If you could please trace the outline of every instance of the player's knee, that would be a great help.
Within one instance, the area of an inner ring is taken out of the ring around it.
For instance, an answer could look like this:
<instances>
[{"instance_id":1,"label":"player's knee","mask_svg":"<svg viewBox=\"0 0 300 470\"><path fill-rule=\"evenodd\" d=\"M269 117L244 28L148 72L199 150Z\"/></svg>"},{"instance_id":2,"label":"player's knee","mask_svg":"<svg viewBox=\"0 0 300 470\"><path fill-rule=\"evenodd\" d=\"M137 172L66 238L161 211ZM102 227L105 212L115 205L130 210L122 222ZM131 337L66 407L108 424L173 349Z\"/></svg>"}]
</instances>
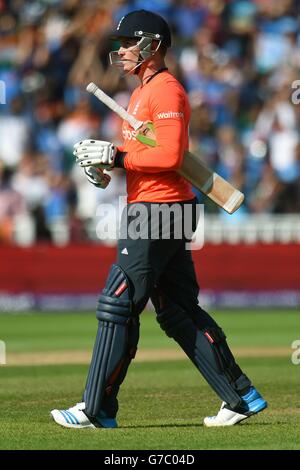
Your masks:
<instances>
[{"instance_id":1,"label":"player's knee","mask_svg":"<svg viewBox=\"0 0 300 470\"><path fill-rule=\"evenodd\" d=\"M124 324L128 323L129 319L134 317L132 306L132 296L129 281L125 273L121 267L115 264L111 268L106 284L99 298L97 307L96 316L98 320L107 321L120 324Z\"/></svg>"},{"instance_id":2,"label":"player's knee","mask_svg":"<svg viewBox=\"0 0 300 470\"><path fill-rule=\"evenodd\" d=\"M187 318L186 314L182 308L173 302L168 298L162 292L157 289L155 293L152 297L152 299L156 312L156 317L159 324L163 331L170 337L176 337L178 332L189 319Z\"/></svg>"}]
</instances>

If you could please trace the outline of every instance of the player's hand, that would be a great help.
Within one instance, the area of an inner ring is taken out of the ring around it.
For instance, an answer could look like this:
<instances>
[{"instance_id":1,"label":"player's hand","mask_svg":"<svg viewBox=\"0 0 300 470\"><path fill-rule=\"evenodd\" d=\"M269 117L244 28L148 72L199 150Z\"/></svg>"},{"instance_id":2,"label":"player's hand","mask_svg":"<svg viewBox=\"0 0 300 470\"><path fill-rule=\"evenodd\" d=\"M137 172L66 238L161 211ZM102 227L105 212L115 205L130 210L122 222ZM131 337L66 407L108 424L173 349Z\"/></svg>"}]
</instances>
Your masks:
<instances>
[{"instance_id":1,"label":"player's hand","mask_svg":"<svg viewBox=\"0 0 300 470\"><path fill-rule=\"evenodd\" d=\"M111 181L111 177L102 170L103 169L92 167L94 166L89 166L91 167L84 167L84 171L88 181L98 188L100 188L105 189Z\"/></svg>"},{"instance_id":2,"label":"player's hand","mask_svg":"<svg viewBox=\"0 0 300 470\"><path fill-rule=\"evenodd\" d=\"M114 164L114 160L117 152L117 150L113 143L105 141L95 140L84 140L75 144L73 153L76 158L76 162L82 167L88 167L90 166L98 168L105 169L109 170L113 168Z\"/></svg>"}]
</instances>

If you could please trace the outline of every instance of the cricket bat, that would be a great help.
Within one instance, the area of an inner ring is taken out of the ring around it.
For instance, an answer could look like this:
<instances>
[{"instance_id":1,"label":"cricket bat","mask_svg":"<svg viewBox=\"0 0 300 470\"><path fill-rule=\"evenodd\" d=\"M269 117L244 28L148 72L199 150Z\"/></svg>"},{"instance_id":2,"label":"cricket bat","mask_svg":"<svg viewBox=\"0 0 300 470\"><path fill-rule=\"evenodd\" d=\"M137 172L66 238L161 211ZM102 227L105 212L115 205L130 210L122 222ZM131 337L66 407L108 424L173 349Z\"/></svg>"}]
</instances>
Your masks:
<instances>
[{"instance_id":1,"label":"cricket bat","mask_svg":"<svg viewBox=\"0 0 300 470\"><path fill-rule=\"evenodd\" d=\"M182 166L177 172L190 182L194 186L213 201L220 207L230 214L234 213L240 206L244 199L243 193L236 189L227 181L215 172L205 166L198 155L185 151ZM102 102L124 120L128 122L132 128L138 132L136 139L148 146L156 146L156 141L153 124L149 122L138 121L134 116L130 115L124 108L119 105L92 82L86 88L89 93L93 94Z\"/></svg>"}]
</instances>

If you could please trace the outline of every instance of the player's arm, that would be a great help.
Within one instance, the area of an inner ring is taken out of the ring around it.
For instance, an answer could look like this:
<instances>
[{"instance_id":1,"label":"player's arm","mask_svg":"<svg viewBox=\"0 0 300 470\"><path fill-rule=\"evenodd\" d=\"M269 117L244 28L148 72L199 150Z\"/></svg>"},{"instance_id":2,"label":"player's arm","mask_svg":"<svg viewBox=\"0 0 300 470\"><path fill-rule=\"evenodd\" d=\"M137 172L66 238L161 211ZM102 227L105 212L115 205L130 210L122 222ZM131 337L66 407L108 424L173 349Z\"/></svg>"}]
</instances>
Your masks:
<instances>
[{"instance_id":1,"label":"player's arm","mask_svg":"<svg viewBox=\"0 0 300 470\"><path fill-rule=\"evenodd\" d=\"M179 89L171 90L166 85L155 94L150 102L150 111L155 130L156 142L156 147L145 147L140 151L123 154L123 165L119 165L129 170L153 173L164 171L176 170L180 168L182 163L185 147L185 137L186 119L184 107L184 97L182 93Z\"/></svg>"},{"instance_id":2,"label":"player's arm","mask_svg":"<svg viewBox=\"0 0 300 470\"><path fill-rule=\"evenodd\" d=\"M165 83L159 90L159 92L154 92L149 101L151 119L154 125L156 141L156 147L145 147L138 151L125 153L121 146L120 148L109 142L93 140L84 140L74 145L74 153L77 162L81 167L92 166L109 170L115 167L121 167L133 171L138 171L146 173L154 173L179 169L182 163L185 147L185 137L186 121L188 118L185 114L185 97L182 91L171 83Z\"/></svg>"}]
</instances>

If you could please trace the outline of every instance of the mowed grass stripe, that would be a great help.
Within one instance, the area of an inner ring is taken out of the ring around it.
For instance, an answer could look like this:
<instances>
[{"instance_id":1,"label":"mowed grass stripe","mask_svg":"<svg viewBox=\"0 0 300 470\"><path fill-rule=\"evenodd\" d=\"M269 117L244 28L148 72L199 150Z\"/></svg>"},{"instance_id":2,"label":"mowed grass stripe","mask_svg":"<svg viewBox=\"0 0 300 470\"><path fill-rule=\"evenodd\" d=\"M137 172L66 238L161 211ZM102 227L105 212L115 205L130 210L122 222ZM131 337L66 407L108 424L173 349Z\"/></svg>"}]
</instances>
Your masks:
<instances>
[{"instance_id":1,"label":"mowed grass stripe","mask_svg":"<svg viewBox=\"0 0 300 470\"><path fill-rule=\"evenodd\" d=\"M0 314L0 339L6 343L7 354L11 353L40 352L74 350L92 350L97 329L97 321L94 313L69 314L65 313L46 314L29 313L25 315L16 315ZM293 341L300 338L300 319L299 312L282 310L273 312L267 311L236 311L232 312L226 311L212 314L213 318L217 321L224 331L231 347L239 348L250 347L279 347L290 348ZM141 316L141 329L139 349L176 349L176 343L164 334L157 322L153 312L144 312Z\"/></svg>"},{"instance_id":2,"label":"mowed grass stripe","mask_svg":"<svg viewBox=\"0 0 300 470\"><path fill-rule=\"evenodd\" d=\"M84 364L90 363L92 351L70 350L61 351L43 351L39 352L11 353L7 355L7 366L27 365ZM182 360L186 360L187 357L183 351L174 349L142 349L137 352L135 359L135 362L149 362ZM246 347L244 348L241 347L237 348L233 348L232 351L237 358L252 357L262 358L271 357L289 357L291 354L291 349L282 347L269 347L264 348L260 347Z\"/></svg>"}]
</instances>

